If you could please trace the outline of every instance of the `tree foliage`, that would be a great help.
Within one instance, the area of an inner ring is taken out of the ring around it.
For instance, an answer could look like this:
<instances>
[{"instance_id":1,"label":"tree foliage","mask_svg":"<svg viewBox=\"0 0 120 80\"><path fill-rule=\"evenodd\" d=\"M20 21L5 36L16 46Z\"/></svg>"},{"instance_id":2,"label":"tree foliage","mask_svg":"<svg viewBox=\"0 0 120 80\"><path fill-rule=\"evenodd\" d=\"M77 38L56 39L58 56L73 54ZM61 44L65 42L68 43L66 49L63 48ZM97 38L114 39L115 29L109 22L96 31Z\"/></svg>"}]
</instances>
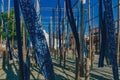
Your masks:
<instances>
[{"instance_id":1,"label":"tree foliage","mask_svg":"<svg viewBox=\"0 0 120 80\"><path fill-rule=\"evenodd\" d=\"M13 36L16 37L16 31L15 33L16 28L14 22L15 22L14 19L14 11L13 8L10 12L10 17L8 19L8 12L5 12L3 13L6 24L7 24L8 34L9 39L11 40ZM3 25L2 27L2 15L0 13L0 34L2 34L4 40L6 38L5 29ZM13 34L12 30L14 26L14 32Z\"/></svg>"}]
</instances>

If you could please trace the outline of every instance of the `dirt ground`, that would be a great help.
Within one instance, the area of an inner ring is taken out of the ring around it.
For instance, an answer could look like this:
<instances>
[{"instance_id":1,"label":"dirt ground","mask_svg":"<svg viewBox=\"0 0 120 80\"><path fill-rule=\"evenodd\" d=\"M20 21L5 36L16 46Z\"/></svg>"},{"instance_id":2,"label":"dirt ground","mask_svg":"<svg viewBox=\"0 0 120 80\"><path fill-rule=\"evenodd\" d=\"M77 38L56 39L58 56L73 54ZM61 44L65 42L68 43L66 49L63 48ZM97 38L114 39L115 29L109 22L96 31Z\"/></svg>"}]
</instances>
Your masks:
<instances>
[{"instance_id":1,"label":"dirt ground","mask_svg":"<svg viewBox=\"0 0 120 80\"><path fill-rule=\"evenodd\" d=\"M75 60L73 60L71 55L73 54L69 54L68 56L67 54L66 67L63 67L63 64L61 67L59 64L59 59L60 58L56 59L52 56L52 59L54 67L55 76L56 80L75 80ZM19 68L18 65L18 60L17 53L13 55L13 62L11 64L3 66L3 59L1 56L0 61L0 80L17 80L19 76L18 75L18 71L19 73L18 68ZM100 56L96 55L95 58L95 60L93 68L90 72L90 80L113 80L112 70L111 66L107 66L107 64L104 68L100 68L96 67L98 66L98 57ZM44 80L44 78L40 69L36 64L35 66L34 60L33 62L31 58L30 74L30 79L33 80ZM119 68L119 72L120 73L120 70ZM120 76L120 74L119 73L119 76Z\"/></svg>"}]
</instances>

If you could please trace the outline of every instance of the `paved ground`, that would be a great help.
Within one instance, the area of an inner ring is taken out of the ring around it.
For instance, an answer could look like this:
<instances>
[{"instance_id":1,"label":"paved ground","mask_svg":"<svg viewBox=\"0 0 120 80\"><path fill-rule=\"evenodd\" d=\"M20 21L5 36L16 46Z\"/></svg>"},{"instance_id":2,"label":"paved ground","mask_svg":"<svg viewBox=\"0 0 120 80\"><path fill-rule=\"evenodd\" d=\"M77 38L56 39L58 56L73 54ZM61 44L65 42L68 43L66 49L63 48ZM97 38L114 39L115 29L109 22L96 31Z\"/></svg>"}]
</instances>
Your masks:
<instances>
[{"instance_id":1,"label":"paved ground","mask_svg":"<svg viewBox=\"0 0 120 80\"><path fill-rule=\"evenodd\" d=\"M66 68L63 68L65 67L59 65L59 60L54 58L53 59L54 68L56 80L74 80L75 76L75 60L73 60L71 54L69 54L67 58ZM17 58L18 60L17 56L14 55L14 59L13 63L8 66L9 67L1 65L3 64L2 56L1 58L0 56L0 80L17 80L18 78L18 62ZM95 61L94 67L91 71L90 76L90 80L112 80L112 71L110 65L109 67L107 66L103 68L98 68L97 66L98 56L96 56ZM30 79L33 80L42 80L44 79L42 74L38 66L36 68L36 66L33 62L33 65L31 62L31 66L30 69L31 71L30 76L31 74ZM120 70L119 68L119 72L120 74Z\"/></svg>"}]
</instances>

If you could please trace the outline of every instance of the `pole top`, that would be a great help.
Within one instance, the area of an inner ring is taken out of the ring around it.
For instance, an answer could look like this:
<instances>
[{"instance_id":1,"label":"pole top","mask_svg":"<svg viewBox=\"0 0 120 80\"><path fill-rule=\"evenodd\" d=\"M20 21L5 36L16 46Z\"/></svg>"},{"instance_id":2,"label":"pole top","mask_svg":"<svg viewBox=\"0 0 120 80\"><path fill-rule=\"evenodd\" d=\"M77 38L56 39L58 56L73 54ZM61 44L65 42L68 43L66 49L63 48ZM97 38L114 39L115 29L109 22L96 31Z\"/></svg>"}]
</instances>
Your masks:
<instances>
[{"instance_id":1,"label":"pole top","mask_svg":"<svg viewBox=\"0 0 120 80\"><path fill-rule=\"evenodd\" d=\"M86 0L82 0L83 4L86 4Z\"/></svg>"}]
</instances>

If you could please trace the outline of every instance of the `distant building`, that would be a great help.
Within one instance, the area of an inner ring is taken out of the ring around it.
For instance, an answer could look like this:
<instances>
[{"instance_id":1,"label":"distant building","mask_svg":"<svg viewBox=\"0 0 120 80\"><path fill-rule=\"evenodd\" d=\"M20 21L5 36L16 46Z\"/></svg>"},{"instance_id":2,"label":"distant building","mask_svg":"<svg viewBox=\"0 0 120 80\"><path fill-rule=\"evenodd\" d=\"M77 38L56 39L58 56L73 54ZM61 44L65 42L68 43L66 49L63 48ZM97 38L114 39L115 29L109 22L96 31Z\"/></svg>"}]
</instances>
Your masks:
<instances>
[{"instance_id":1,"label":"distant building","mask_svg":"<svg viewBox=\"0 0 120 80\"><path fill-rule=\"evenodd\" d=\"M96 48L95 50L98 52L99 52L99 31L98 27L96 27L91 30L92 46ZM69 43L71 49L72 47L72 49L76 47L75 40L73 35L71 31L69 38L70 36L70 42ZM89 50L89 35L84 35L84 41L85 41L88 48Z\"/></svg>"}]
</instances>

